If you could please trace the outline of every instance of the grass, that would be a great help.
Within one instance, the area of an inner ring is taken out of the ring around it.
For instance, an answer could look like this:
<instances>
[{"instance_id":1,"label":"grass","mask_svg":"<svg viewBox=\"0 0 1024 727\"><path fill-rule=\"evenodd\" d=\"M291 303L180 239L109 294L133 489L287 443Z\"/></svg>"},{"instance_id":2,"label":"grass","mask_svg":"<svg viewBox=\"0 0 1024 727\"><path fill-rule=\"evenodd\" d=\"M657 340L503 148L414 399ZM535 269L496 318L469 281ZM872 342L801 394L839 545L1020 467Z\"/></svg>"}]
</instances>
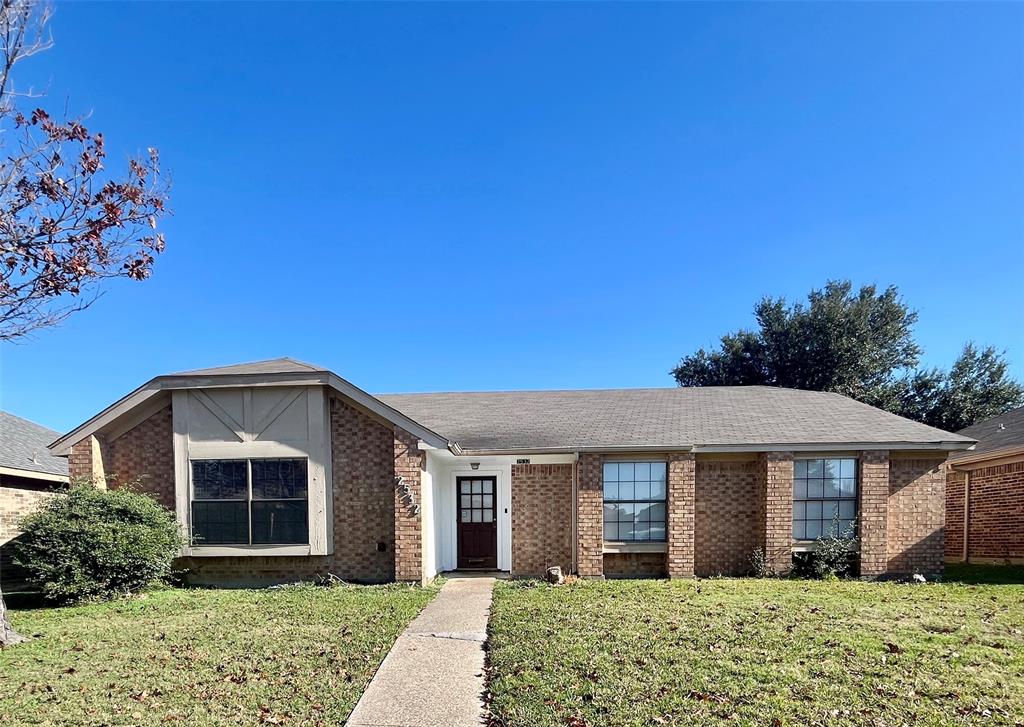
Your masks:
<instances>
[{"instance_id":1,"label":"grass","mask_svg":"<svg viewBox=\"0 0 1024 727\"><path fill-rule=\"evenodd\" d=\"M559 588L533 582L498 582L490 627L490 686L494 721L505 726L698 724L730 723L768 725L1023 723L1024 719L1024 585L977 585L951 582L922 585L739 579L714 579L694 581L579 581ZM962 581L1010 582L1011 572L958 570L949 575Z\"/></svg>"},{"instance_id":2,"label":"grass","mask_svg":"<svg viewBox=\"0 0 1024 727\"><path fill-rule=\"evenodd\" d=\"M108 725L219 724L339 724L346 718L398 634L432 597L437 589L396 586L371 587L345 586L330 588L302 586L265 590L166 590L105 604L11 612L14 627L33 641L0 652L0 724Z\"/></svg>"}]
</instances>

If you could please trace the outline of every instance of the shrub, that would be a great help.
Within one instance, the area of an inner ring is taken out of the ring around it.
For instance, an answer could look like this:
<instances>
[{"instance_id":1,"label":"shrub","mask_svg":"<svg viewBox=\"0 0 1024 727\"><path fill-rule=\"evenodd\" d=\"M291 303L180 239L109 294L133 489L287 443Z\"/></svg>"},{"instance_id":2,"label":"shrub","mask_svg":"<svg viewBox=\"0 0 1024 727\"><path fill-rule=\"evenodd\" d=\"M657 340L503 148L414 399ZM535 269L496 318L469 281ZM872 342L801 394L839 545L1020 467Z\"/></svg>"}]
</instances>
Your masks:
<instances>
[{"instance_id":1,"label":"shrub","mask_svg":"<svg viewBox=\"0 0 1024 727\"><path fill-rule=\"evenodd\" d=\"M813 552L794 554L794 563L793 574L798 577L822 579L839 578L853 575L856 561L855 554L856 536L840 532L840 524L838 519L834 519L828 534L816 540Z\"/></svg>"},{"instance_id":2,"label":"shrub","mask_svg":"<svg viewBox=\"0 0 1024 727\"><path fill-rule=\"evenodd\" d=\"M751 573L755 578L766 578L774 576L769 564L764 548L755 548L750 557Z\"/></svg>"},{"instance_id":3,"label":"shrub","mask_svg":"<svg viewBox=\"0 0 1024 727\"><path fill-rule=\"evenodd\" d=\"M155 580L169 576L173 559L177 554L183 541L173 513L162 506L149 496L131 491L131 482L126 489L104 490L87 483L78 483L63 497L52 498L39 510L23 519L21 525L24 533L18 540L15 553L16 562L23 566L48 600L70 602L109 597L136 592Z\"/></svg>"}]
</instances>

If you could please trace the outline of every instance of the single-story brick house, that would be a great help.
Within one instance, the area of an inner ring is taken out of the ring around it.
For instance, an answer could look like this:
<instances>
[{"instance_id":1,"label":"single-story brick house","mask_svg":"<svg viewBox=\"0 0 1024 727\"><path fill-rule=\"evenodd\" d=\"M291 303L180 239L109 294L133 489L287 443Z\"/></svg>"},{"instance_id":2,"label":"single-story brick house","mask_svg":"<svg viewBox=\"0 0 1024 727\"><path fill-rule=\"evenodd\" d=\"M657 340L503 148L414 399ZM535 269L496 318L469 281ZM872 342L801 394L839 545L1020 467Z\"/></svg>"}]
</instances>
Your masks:
<instances>
[{"instance_id":1,"label":"single-story brick house","mask_svg":"<svg viewBox=\"0 0 1024 727\"><path fill-rule=\"evenodd\" d=\"M0 588L9 593L24 588L24 571L13 563L13 542L20 533L19 522L25 516L36 510L41 503L66 487L69 481L67 459L51 455L47 445L59 436L58 432L7 412L0 411Z\"/></svg>"},{"instance_id":2,"label":"single-story brick house","mask_svg":"<svg viewBox=\"0 0 1024 727\"><path fill-rule=\"evenodd\" d=\"M661 574L671 577L744 573L756 548L763 550L775 570L788 570L794 550L807 548L834 523L860 531L860 571L866 578L943 569L946 457L973 445L973 439L924 426L835 394L759 387L370 395L328 370L287 358L162 376L151 380L50 445L53 454L69 456L71 476L145 478L145 488L175 512L192 537L182 561L197 582L223 583L295 579L329 573L354 581L424 581L447 569L482 568L534 576L555 565L585 577Z\"/></svg>"},{"instance_id":3,"label":"single-story brick house","mask_svg":"<svg viewBox=\"0 0 1024 727\"><path fill-rule=\"evenodd\" d=\"M963 429L960 434L979 441L973 450L953 453L950 458L947 476L947 515L946 562L1003 563L1024 563L1024 406Z\"/></svg>"}]
</instances>

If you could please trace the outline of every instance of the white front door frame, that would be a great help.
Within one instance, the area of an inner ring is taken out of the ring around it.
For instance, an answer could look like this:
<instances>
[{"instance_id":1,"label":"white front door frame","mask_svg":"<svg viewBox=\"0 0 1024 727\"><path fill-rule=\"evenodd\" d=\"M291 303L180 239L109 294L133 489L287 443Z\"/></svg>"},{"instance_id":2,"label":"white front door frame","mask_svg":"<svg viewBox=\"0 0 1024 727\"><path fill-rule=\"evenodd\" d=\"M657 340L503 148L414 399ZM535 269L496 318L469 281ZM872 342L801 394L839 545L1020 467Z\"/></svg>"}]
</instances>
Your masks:
<instances>
[{"instance_id":1,"label":"white front door frame","mask_svg":"<svg viewBox=\"0 0 1024 727\"><path fill-rule=\"evenodd\" d=\"M434 518L433 527L435 566L437 572L455 570L457 566L457 517L456 482L458 477L477 476L495 477L498 506L496 513L497 523L497 570L509 572L512 568L511 527L512 508L511 495L511 468L514 460L512 456L456 457L448 452L440 450L427 450L427 466L431 473Z\"/></svg>"}]
</instances>

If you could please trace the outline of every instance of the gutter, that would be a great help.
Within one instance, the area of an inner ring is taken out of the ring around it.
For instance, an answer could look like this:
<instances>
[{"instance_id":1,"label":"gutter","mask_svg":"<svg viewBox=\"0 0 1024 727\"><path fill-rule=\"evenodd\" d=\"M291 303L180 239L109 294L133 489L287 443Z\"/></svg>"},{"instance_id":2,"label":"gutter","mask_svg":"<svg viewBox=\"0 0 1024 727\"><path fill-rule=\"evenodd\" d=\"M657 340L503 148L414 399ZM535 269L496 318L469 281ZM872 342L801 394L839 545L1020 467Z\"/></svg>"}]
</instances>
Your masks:
<instances>
[{"instance_id":1,"label":"gutter","mask_svg":"<svg viewBox=\"0 0 1024 727\"><path fill-rule=\"evenodd\" d=\"M981 452L971 453L952 460L948 463L955 469L959 469L963 465L975 464L992 460L997 460L1010 458L1020 456L1024 456L1024 445L1019 445Z\"/></svg>"},{"instance_id":2,"label":"gutter","mask_svg":"<svg viewBox=\"0 0 1024 727\"><path fill-rule=\"evenodd\" d=\"M488 456L542 454L576 454L590 452L620 452L624 453L643 452L680 452L711 453L788 451L801 452L827 452L857 450L928 451L950 452L970 450L975 444L973 440L966 441L914 442L851 442L847 441L818 443L707 444L665 445L597 445L571 447L533 447L494 449L461 449L454 453L464 456ZM1020 451L1024 455L1024 446Z\"/></svg>"}]
</instances>

